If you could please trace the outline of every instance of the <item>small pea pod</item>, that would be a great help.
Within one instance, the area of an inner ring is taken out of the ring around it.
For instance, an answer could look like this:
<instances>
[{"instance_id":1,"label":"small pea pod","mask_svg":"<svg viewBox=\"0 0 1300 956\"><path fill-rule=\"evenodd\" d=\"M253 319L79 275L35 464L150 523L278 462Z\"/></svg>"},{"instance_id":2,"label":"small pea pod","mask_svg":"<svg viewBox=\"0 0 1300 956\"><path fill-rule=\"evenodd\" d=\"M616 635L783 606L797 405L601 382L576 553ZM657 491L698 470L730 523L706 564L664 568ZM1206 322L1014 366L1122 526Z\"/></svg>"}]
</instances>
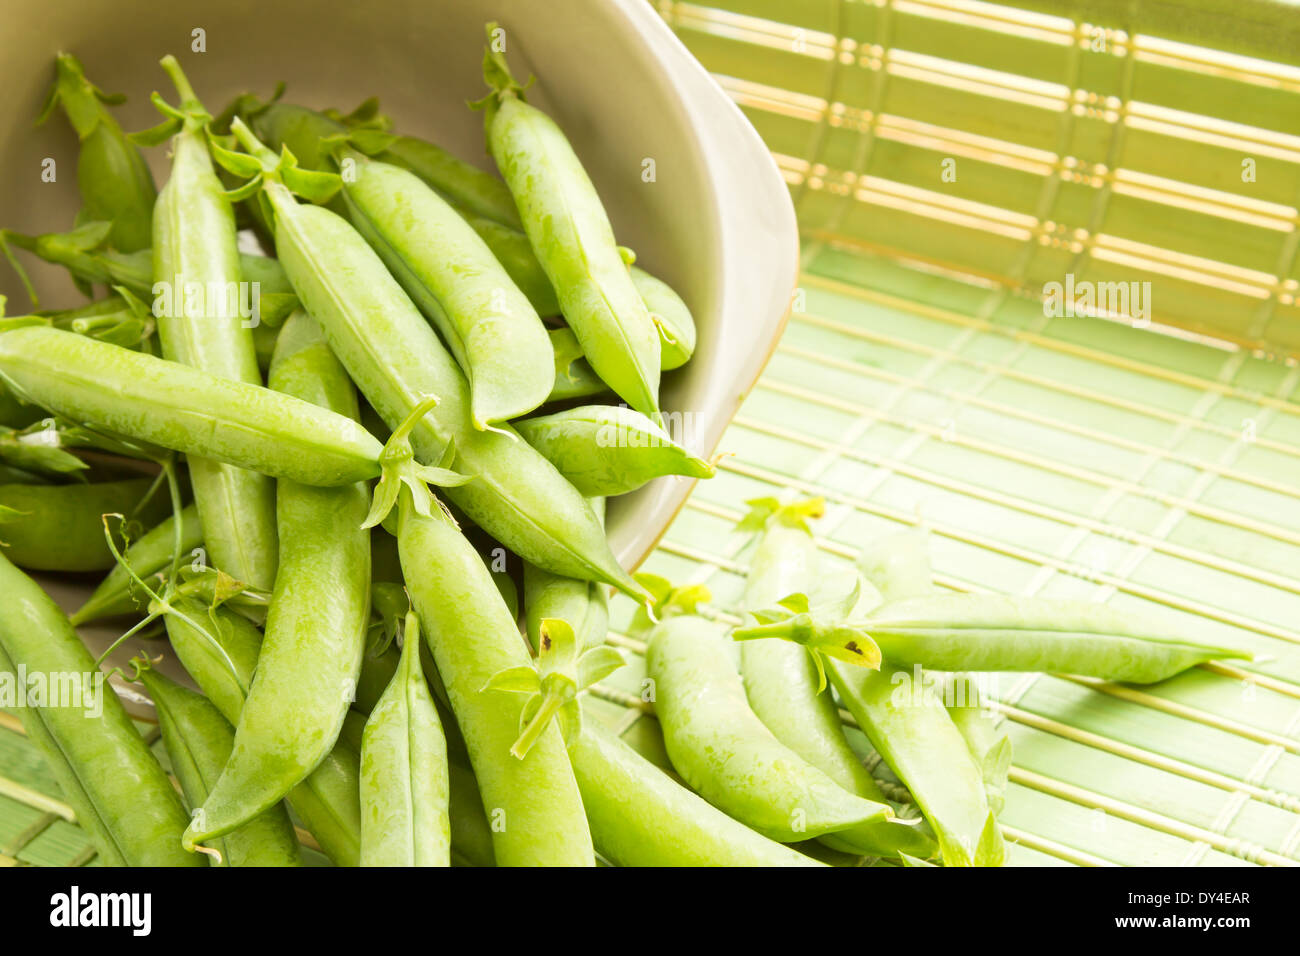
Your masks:
<instances>
[{"instance_id":1,"label":"small pea pod","mask_svg":"<svg viewBox=\"0 0 1300 956\"><path fill-rule=\"evenodd\" d=\"M545 619L559 619L568 622L578 637L580 649L590 649L604 643L608 634L609 616L607 587L597 583L559 576L525 562L523 574L523 586L527 633L533 648L541 647L541 625ZM604 499L594 497L591 501L593 511L601 521L604 516Z\"/></svg>"},{"instance_id":2,"label":"small pea pod","mask_svg":"<svg viewBox=\"0 0 1300 956\"><path fill-rule=\"evenodd\" d=\"M41 422L32 427L19 430L0 425L0 463L32 473L44 475L49 478L69 477L87 469L87 464L79 458L62 448L57 429L49 427L47 422Z\"/></svg>"},{"instance_id":3,"label":"small pea pod","mask_svg":"<svg viewBox=\"0 0 1300 956\"><path fill-rule=\"evenodd\" d=\"M686 364L694 354L697 338L696 326L690 310L674 289L662 280L633 265L630 271L632 280L658 330L661 343L661 369L665 371L676 369Z\"/></svg>"},{"instance_id":4,"label":"small pea pod","mask_svg":"<svg viewBox=\"0 0 1300 956\"><path fill-rule=\"evenodd\" d=\"M588 719L569 752L597 850L606 858L620 866L820 866L819 862L760 834L727 815L674 780L593 719Z\"/></svg>"},{"instance_id":5,"label":"small pea pod","mask_svg":"<svg viewBox=\"0 0 1300 956\"><path fill-rule=\"evenodd\" d=\"M664 619L649 631L646 658L647 673L654 684L655 706L672 764L693 789L738 821L779 842L795 842L893 817L887 804L855 796L777 739L750 709L731 645L722 627L693 613L695 597L684 601L678 591L657 606Z\"/></svg>"},{"instance_id":6,"label":"small pea pod","mask_svg":"<svg viewBox=\"0 0 1300 956\"><path fill-rule=\"evenodd\" d=\"M103 864L113 866L175 866L202 865L202 861L182 850L179 837L187 822L186 812L166 775L59 607L29 578L0 555L0 671L12 687L29 688L38 676L45 686L70 695L54 707L50 702L16 707L26 733L44 755L80 825L92 839ZM28 683L17 684L18 667L22 667Z\"/></svg>"},{"instance_id":7,"label":"small pea pod","mask_svg":"<svg viewBox=\"0 0 1300 956\"><path fill-rule=\"evenodd\" d=\"M381 444L358 423L330 411L255 385L228 380L204 371L51 328L26 327L0 333L0 377L15 394L70 419L181 452L222 461L271 476L319 486L346 485L378 475Z\"/></svg>"},{"instance_id":8,"label":"small pea pod","mask_svg":"<svg viewBox=\"0 0 1300 956\"><path fill-rule=\"evenodd\" d=\"M825 691L817 663L805 648L783 640L757 640L740 643L740 658L746 696L756 715L782 743L827 775L846 790L870 801L885 802L881 789L849 744L833 696ZM751 510L739 527L762 534L751 561L744 594L744 609L758 611L792 594L814 590L820 582L817 548L807 519L821 516L825 502L818 498L785 504L771 498L748 501ZM826 835L822 840L835 848L859 854L896 857L902 852L925 859L938 851L933 839L903 820L882 820Z\"/></svg>"},{"instance_id":9,"label":"small pea pod","mask_svg":"<svg viewBox=\"0 0 1300 956\"><path fill-rule=\"evenodd\" d=\"M41 114L42 121L60 105L81 142L77 170L83 217L112 223L111 241L114 247L124 252L132 252L150 246L151 218L156 192L149 169L138 149L129 140L107 107L122 102L123 97L107 95L88 80L78 59L70 53L59 53L56 58L56 81Z\"/></svg>"},{"instance_id":10,"label":"small pea pod","mask_svg":"<svg viewBox=\"0 0 1300 956\"><path fill-rule=\"evenodd\" d=\"M343 191L351 222L372 246L426 317L438 328L469 381L472 422L479 429L529 413L546 399L554 383L554 364L546 331L535 311L472 228L442 199L418 177L404 169L372 160L354 149L341 148L338 161L351 164L351 175L343 177Z\"/></svg>"},{"instance_id":11,"label":"small pea pod","mask_svg":"<svg viewBox=\"0 0 1300 956\"><path fill-rule=\"evenodd\" d=\"M445 736L420 665L419 620L413 613L407 613L404 645L398 672L366 722L361 752L362 866L450 866L449 784Z\"/></svg>"},{"instance_id":12,"label":"small pea pod","mask_svg":"<svg viewBox=\"0 0 1300 956\"><path fill-rule=\"evenodd\" d=\"M64 571L97 571L114 567L114 557L105 540L104 514L123 514L147 527L155 524L166 515L167 503L164 495L147 496L154 482L146 477L118 481L53 485L21 484L0 485L0 506L15 512L0 528L0 550L17 565L35 570Z\"/></svg>"},{"instance_id":13,"label":"small pea pod","mask_svg":"<svg viewBox=\"0 0 1300 956\"><path fill-rule=\"evenodd\" d=\"M254 680L239 713L231 757L203 806L202 822L191 826L185 837L198 845L229 831L284 797L311 773L334 746L360 674L370 603L370 533L362 528L369 507L366 484L319 489L282 479L278 487L277 524L281 542L281 557ZM271 387L353 418L357 415L356 393L312 319L298 311L284 325L271 374Z\"/></svg>"},{"instance_id":14,"label":"small pea pod","mask_svg":"<svg viewBox=\"0 0 1300 956\"><path fill-rule=\"evenodd\" d=\"M320 196L339 185L292 166L292 156L277 160L237 118L231 125L241 144L256 155L224 154L224 161L252 176L275 211L278 256L307 310L320 324L332 348L367 399L391 428L406 420L426 396L438 396L438 405L412 425L411 439L420 462L439 461L454 451L453 469L475 479L447 492L449 498L483 529L525 559L567 576L605 581L644 601L645 593L616 561L600 526L585 500L550 464L506 426L488 432L474 429L465 378L411 301L364 240L344 219L320 207L299 205L282 181L286 177Z\"/></svg>"},{"instance_id":15,"label":"small pea pod","mask_svg":"<svg viewBox=\"0 0 1300 956\"><path fill-rule=\"evenodd\" d=\"M254 676L262 638L255 626L234 612L222 607L211 610L196 601L184 598L172 602L174 612L163 616L173 649L189 674L229 723L237 724ZM338 742L307 778L288 794L289 804L332 861L341 866L358 866L360 847L359 754L344 742Z\"/></svg>"},{"instance_id":16,"label":"small pea pod","mask_svg":"<svg viewBox=\"0 0 1300 956\"><path fill-rule=\"evenodd\" d=\"M479 555L445 514L435 507L426 518L410 505L410 491L403 491L398 514L398 543L408 589L464 739L492 829L494 852L498 865L592 865L595 859L581 799L558 727L548 726L522 760L511 755L510 750L518 734L523 701L517 697L483 690L491 676L510 667L533 667L525 644Z\"/></svg>"},{"instance_id":17,"label":"small pea pod","mask_svg":"<svg viewBox=\"0 0 1300 956\"><path fill-rule=\"evenodd\" d=\"M632 407L651 417L659 411L660 341L657 329L630 276L605 211L584 168L564 134L549 116L524 101L522 87L513 80L503 54L493 49L492 36L498 25L488 24L489 43L484 61L484 75L491 91L484 101L488 147L514 198L529 241L559 297L562 312L578 338L593 369Z\"/></svg>"},{"instance_id":18,"label":"small pea pod","mask_svg":"<svg viewBox=\"0 0 1300 956\"><path fill-rule=\"evenodd\" d=\"M1196 640L1186 627L1173 626L1156 617L1126 612L1089 602L1033 598L1018 598L989 594L936 594L887 603L852 624L871 635L889 659L901 665L921 664L938 670L1011 671L1045 671L1069 673L1115 681L1151 683L1166 679L1198 663L1221 658L1251 658L1248 652Z\"/></svg>"},{"instance_id":19,"label":"small pea pod","mask_svg":"<svg viewBox=\"0 0 1300 956\"><path fill-rule=\"evenodd\" d=\"M144 579L172 563L175 543L175 519L169 516L130 544L124 553L122 563L115 562L109 573L80 608L70 618L75 626L102 618L141 611L147 607L148 598L134 593L131 572ZM188 554L203 544L202 526L195 507L191 504L181 514L181 545L183 554Z\"/></svg>"},{"instance_id":20,"label":"small pea pod","mask_svg":"<svg viewBox=\"0 0 1300 956\"><path fill-rule=\"evenodd\" d=\"M164 743L187 803L198 812L228 757L233 743L233 729L209 700L146 667L139 675L156 708ZM276 805L229 834L213 847L220 855L211 857L219 866L300 866L300 848L287 812L282 805Z\"/></svg>"},{"instance_id":21,"label":"small pea pod","mask_svg":"<svg viewBox=\"0 0 1300 956\"><path fill-rule=\"evenodd\" d=\"M712 464L691 454L674 440L666 430L640 413L626 407L591 405L571 409L515 423L515 428L526 441L544 455L579 492L588 497L607 497L627 493L658 477L674 475L705 479L713 477L715 470Z\"/></svg>"}]
</instances>

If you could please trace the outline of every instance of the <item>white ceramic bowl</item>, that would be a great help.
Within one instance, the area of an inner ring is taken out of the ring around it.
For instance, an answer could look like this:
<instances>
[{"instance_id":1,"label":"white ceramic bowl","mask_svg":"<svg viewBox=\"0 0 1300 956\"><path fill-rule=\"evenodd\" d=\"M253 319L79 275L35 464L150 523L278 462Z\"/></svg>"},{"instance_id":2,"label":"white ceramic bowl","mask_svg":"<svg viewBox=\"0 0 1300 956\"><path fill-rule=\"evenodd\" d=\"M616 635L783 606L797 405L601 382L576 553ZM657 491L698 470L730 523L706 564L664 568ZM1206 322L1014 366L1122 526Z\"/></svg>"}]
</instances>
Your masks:
<instances>
[{"instance_id":1,"label":"white ceramic bowl","mask_svg":"<svg viewBox=\"0 0 1300 956\"><path fill-rule=\"evenodd\" d=\"M173 4L128 0L34 4L24 0L0 0L0 55L8 93L0 123L0 223L27 232L69 229L78 204L74 172L75 140L61 114L36 131L31 124L49 88L56 50L76 52L93 82L131 98L116 114L128 130L159 121L147 98L152 89L173 95L157 61L174 52L211 110L245 89L266 94L285 79L289 102L347 108L376 94L398 129L432 139L486 167L481 116L464 105L482 94L481 64L485 20L496 19L506 28L509 56L520 75L531 69L538 77L528 96L555 117L573 141L609 211L620 241L638 251L639 262L677 287L697 318L700 339L693 362L664 378L663 408L688 416L694 451L709 454L760 372L781 332L798 269L795 216L784 184L760 137L644 0L407 0L322 4L317 0L228 0ZM691 491L686 480L664 479L610 505L610 539L622 563L634 568L651 550ZM33 265L32 276L49 302L73 305L76 296L61 270ZM9 314L22 310L23 292L2 265L0 289L10 297ZM45 156L58 160L58 182L41 183L40 167ZM164 150L151 151L158 182L167 177ZM654 182L642 179L646 159L654 160ZM206 52L194 52L195 36L202 36Z\"/></svg>"}]
</instances>

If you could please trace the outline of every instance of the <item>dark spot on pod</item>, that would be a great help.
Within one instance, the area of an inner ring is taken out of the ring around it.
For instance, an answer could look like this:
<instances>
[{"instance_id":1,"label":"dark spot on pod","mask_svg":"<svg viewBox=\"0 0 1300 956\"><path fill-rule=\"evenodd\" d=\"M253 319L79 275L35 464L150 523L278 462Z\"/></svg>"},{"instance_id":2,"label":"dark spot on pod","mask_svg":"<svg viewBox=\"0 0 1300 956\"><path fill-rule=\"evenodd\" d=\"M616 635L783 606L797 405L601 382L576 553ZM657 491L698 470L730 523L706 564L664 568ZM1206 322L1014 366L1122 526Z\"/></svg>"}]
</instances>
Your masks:
<instances>
[{"instance_id":1,"label":"dark spot on pod","mask_svg":"<svg viewBox=\"0 0 1300 956\"><path fill-rule=\"evenodd\" d=\"M863 652L855 641L850 641L845 644L845 648L855 654L863 657Z\"/></svg>"}]
</instances>

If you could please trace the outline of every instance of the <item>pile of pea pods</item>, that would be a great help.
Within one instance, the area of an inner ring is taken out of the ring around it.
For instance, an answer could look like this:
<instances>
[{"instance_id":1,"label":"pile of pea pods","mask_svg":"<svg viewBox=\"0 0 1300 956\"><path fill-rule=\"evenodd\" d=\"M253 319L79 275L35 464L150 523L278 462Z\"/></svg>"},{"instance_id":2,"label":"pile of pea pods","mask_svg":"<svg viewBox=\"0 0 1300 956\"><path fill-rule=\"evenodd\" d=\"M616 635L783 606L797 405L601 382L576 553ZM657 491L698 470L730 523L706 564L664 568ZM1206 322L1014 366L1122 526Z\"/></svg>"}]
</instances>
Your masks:
<instances>
[{"instance_id":1,"label":"pile of pea pods","mask_svg":"<svg viewBox=\"0 0 1300 956\"><path fill-rule=\"evenodd\" d=\"M812 529L821 500L755 499L737 532L753 535L741 626L728 626L705 589L626 572L613 556L603 531L604 502L664 475L711 478L715 467L673 441L660 416L659 377L692 358L695 324L680 297L619 247L598 195L559 125L526 100L490 24L484 62L486 139L499 179L422 140L397 134L372 100L347 115L243 95L218 115L209 112L172 56L161 61L175 97L154 94L160 125L128 136L74 56L60 54L46 115L62 111L78 136L82 214L67 233L0 233L11 263L28 254L65 267L90 303L0 320L0 676L74 677L101 697L94 709L54 699L17 707L27 735L43 752L104 865L298 866L305 841L342 866L551 865L1000 865L1007 852L998 822L1012 753L987 701L953 691L969 672L1052 671L1150 683L1212 658L1246 656L1159 621L1084 603L944 593L933 587L924 538L914 533L865 543L853 573L826 573ZM612 589L640 604L624 645L644 646L652 708L674 773L664 771L583 713L586 696L626 661L607 640ZM123 635L161 638L123 674L153 700L175 786L101 675L74 627L93 621L121 622ZM108 573L70 618L26 572ZM171 175L159 192L140 150L166 146ZM159 655L179 661L198 691L163 676ZM239 230L258 236L267 255L240 254ZM251 321L244 289L258 291ZM863 733L846 733L843 708Z\"/></svg>"}]
</instances>

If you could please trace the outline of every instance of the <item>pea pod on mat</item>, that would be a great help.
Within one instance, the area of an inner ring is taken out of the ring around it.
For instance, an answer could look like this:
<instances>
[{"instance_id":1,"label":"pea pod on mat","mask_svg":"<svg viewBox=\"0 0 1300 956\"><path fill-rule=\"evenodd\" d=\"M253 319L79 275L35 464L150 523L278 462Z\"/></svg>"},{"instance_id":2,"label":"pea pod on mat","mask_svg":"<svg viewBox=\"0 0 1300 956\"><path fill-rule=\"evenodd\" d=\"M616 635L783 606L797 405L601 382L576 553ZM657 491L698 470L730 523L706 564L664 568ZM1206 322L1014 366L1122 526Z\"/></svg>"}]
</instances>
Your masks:
<instances>
[{"instance_id":1,"label":"pea pod on mat","mask_svg":"<svg viewBox=\"0 0 1300 956\"><path fill-rule=\"evenodd\" d=\"M585 500L550 464L507 427L485 432L473 427L466 380L436 335L366 242L344 219L320 207L299 205L281 179L287 177L302 187L325 194L337 185L337 176L324 186L319 174L302 171L264 150L239 119L232 124L238 138L256 157L226 155L226 161L263 185L263 198L275 208L279 258L310 315L319 322L332 348L368 400L391 427L406 419L427 395L438 396L438 404L415 424L410 436L419 461L441 461L452 450L452 468L475 479L447 492L448 497L485 531L525 559L567 576L605 581L644 601L645 593L615 559L601 527Z\"/></svg>"},{"instance_id":2,"label":"pea pod on mat","mask_svg":"<svg viewBox=\"0 0 1300 956\"><path fill-rule=\"evenodd\" d=\"M181 686L146 666L139 676L155 706L165 747L187 803L197 814L227 760L233 743L234 730L212 703L200 694ZM208 855L215 864L228 866L300 866L300 847L288 814L283 805L277 804L230 833L212 847L217 853Z\"/></svg>"},{"instance_id":3,"label":"pea pod on mat","mask_svg":"<svg viewBox=\"0 0 1300 956\"><path fill-rule=\"evenodd\" d=\"M351 164L351 175L344 177L342 191L352 223L371 245L425 316L435 324L469 381L472 423L479 429L526 414L546 400L554 383L554 363L548 336L536 312L473 229L419 177L399 167L372 160L355 149L340 147L337 161Z\"/></svg>"},{"instance_id":4,"label":"pea pod on mat","mask_svg":"<svg viewBox=\"0 0 1300 956\"><path fill-rule=\"evenodd\" d=\"M229 723L236 724L253 681L262 637L257 628L243 617L223 607L212 609L190 598L170 599L170 611L163 616L171 645L182 665ZM290 792L287 801L332 861L341 866L358 866L360 841L359 753L340 740L307 778Z\"/></svg>"},{"instance_id":5,"label":"pea pod on mat","mask_svg":"<svg viewBox=\"0 0 1300 956\"><path fill-rule=\"evenodd\" d=\"M282 798L309 775L333 748L358 679L369 615L370 535L363 528L369 497L365 483L320 489L282 479L278 487L277 525L283 548L255 674L238 717L232 756L204 805L202 818L186 832L187 840L198 845L227 832ZM271 387L351 418L358 414L354 390L315 324L301 311L285 322L271 375Z\"/></svg>"},{"instance_id":6,"label":"pea pod on mat","mask_svg":"<svg viewBox=\"0 0 1300 956\"><path fill-rule=\"evenodd\" d=\"M154 207L153 273L156 313L163 357L234 381L262 385L252 333L240 313L239 296L230 294L241 282L234 210L214 169L207 147L206 128L211 119L173 56L160 61L179 93L180 107L172 107L156 95L154 101L167 120L148 134L151 141L171 140L172 172ZM188 463L195 501L205 532L205 543L218 567L257 588L269 589L274 581L279 548L275 528L275 486L270 476L190 453Z\"/></svg>"},{"instance_id":7,"label":"pea pod on mat","mask_svg":"<svg viewBox=\"0 0 1300 956\"><path fill-rule=\"evenodd\" d=\"M16 682L20 665L29 679L41 674L48 687L59 687L71 695L64 706L20 706L16 708L28 738L41 750L78 822L93 841L102 864L121 866L175 866L202 865L202 861L181 849L180 836L187 822L186 812L166 775L89 654L64 614L39 586L0 555L0 679Z\"/></svg>"},{"instance_id":8,"label":"pea pod on mat","mask_svg":"<svg viewBox=\"0 0 1300 956\"><path fill-rule=\"evenodd\" d=\"M526 645L478 553L441 509L433 506L426 517L413 505L411 488L403 488L398 503L398 544L408 591L464 739L491 827L497 865L594 865L594 854L582 802L558 727L548 726L522 760L511 755L511 748L519 734L523 702L517 695L498 693L484 689L493 675L512 667L532 667Z\"/></svg>"},{"instance_id":9,"label":"pea pod on mat","mask_svg":"<svg viewBox=\"0 0 1300 956\"><path fill-rule=\"evenodd\" d=\"M940 670L1009 671L1053 671L1127 682L1150 683L1166 679L1198 663L1221 658L1250 658L1249 652L1198 642L1184 628L1150 617L1089 602L983 594L934 594L885 604L852 623L873 637L890 660L901 665L920 664Z\"/></svg>"},{"instance_id":10,"label":"pea pod on mat","mask_svg":"<svg viewBox=\"0 0 1300 956\"><path fill-rule=\"evenodd\" d=\"M67 478L87 469L88 465L81 459L60 447L57 431L48 427L48 423L40 422L34 426L19 430L0 425L0 463L32 473L42 474L49 478Z\"/></svg>"},{"instance_id":11,"label":"pea pod on mat","mask_svg":"<svg viewBox=\"0 0 1300 956\"><path fill-rule=\"evenodd\" d=\"M721 626L694 614L695 601L707 598L697 589L675 591L656 606L663 619L648 632L646 658L647 674L654 683L654 701L671 761L686 782L710 802L744 824L779 842L794 842L892 817L892 809L882 802L865 799L848 791L785 745L757 718L747 702L742 679L737 671L733 646Z\"/></svg>"},{"instance_id":12,"label":"pea pod on mat","mask_svg":"<svg viewBox=\"0 0 1300 956\"><path fill-rule=\"evenodd\" d=\"M366 866L450 866L451 830L449 815L449 781L445 735L420 665L419 620L413 613L407 613L404 644L398 672L366 721L361 752L361 788L362 824L361 865Z\"/></svg>"},{"instance_id":13,"label":"pea pod on mat","mask_svg":"<svg viewBox=\"0 0 1300 956\"><path fill-rule=\"evenodd\" d=\"M321 486L345 485L379 475L380 443L356 422L317 406L249 383L231 381L204 371L54 329L30 327L0 333L0 378L18 395L70 419L189 454L219 460L268 475Z\"/></svg>"},{"instance_id":14,"label":"pea pod on mat","mask_svg":"<svg viewBox=\"0 0 1300 956\"><path fill-rule=\"evenodd\" d=\"M106 107L123 102L124 97L106 94L88 80L78 59L68 52L56 55L56 80L37 122L44 122L57 106L62 108L80 141L77 170L83 218L112 223L111 239L114 247L126 253L150 246L151 218L156 192L148 166L137 148L128 138Z\"/></svg>"},{"instance_id":15,"label":"pea pod on mat","mask_svg":"<svg viewBox=\"0 0 1300 956\"><path fill-rule=\"evenodd\" d=\"M596 848L606 858L620 866L818 866L822 864L747 827L682 786L593 719L584 720L581 735L570 745L569 752Z\"/></svg>"},{"instance_id":16,"label":"pea pod on mat","mask_svg":"<svg viewBox=\"0 0 1300 956\"><path fill-rule=\"evenodd\" d=\"M531 245L557 293L561 309L593 368L627 404L647 415L657 414L661 356L658 330L629 275L607 215L586 172L565 135L549 116L524 101L523 88L513 79L503 54L492 47L497 24L489 24L483 74L491 90L484 101L488 147L512 194Z\"/></svg>"},{"instance_id":17,"label":"pea pod on mat","mask_svg":"<svg viewBox=\"0 0 1300 956\"><path fill-rule=\"evenodd\" d=\"M526 441L540 452L586 497L606 497L627 493L658 477L676 475L705 479L713 477L715 470L712 464L691 454L674 440L666 430L637 411L621 406L590 405L571 409L515 423L515 428Z\"/></svg>"},{"instance_id":18,"label":"pea pod on mat","mask_svg":"<svg viewBox=\"0 0 1300 956\"><path fill-rule=\"evenodd\" d=\"M114 558L106 542L103 515L124 514L146 527L155 524L165 516L168 506L164 495L155 494L146 499L154 482L147 478L133 478L117 481L55 485L29 484L0 485L0 508L8 508L13 512L0 523L0 553L19 566L35 570L62 571L102 571L113 566Z\"/></svg>"},{"instance_id":19,"label":"pea pod on mat","mask_svg":"<svg viewBox=\"0 0 1300 956\"><path fill-rule=\"evenodd\" d=\"M746 696L754 712L778 740L852 794L880 803L886 802L881 789L847 741L838 708L831 694L824 691L819 671L806 648L782 640L759 640L740 643L740 658ZM812 592L821 581L817 548L807 520L822 515L825 503L819 498L784 504L772 498L748 501L751 509L739 528L759 532L759 545L751 559L742 603L746 611L759 611L792 594ZM938 850L933 840L910 821L889 819L867 823L824 836L822 841L835 848L858 854L895 857L903 853L926 859Z\"/></svg>"}]
</instances>

